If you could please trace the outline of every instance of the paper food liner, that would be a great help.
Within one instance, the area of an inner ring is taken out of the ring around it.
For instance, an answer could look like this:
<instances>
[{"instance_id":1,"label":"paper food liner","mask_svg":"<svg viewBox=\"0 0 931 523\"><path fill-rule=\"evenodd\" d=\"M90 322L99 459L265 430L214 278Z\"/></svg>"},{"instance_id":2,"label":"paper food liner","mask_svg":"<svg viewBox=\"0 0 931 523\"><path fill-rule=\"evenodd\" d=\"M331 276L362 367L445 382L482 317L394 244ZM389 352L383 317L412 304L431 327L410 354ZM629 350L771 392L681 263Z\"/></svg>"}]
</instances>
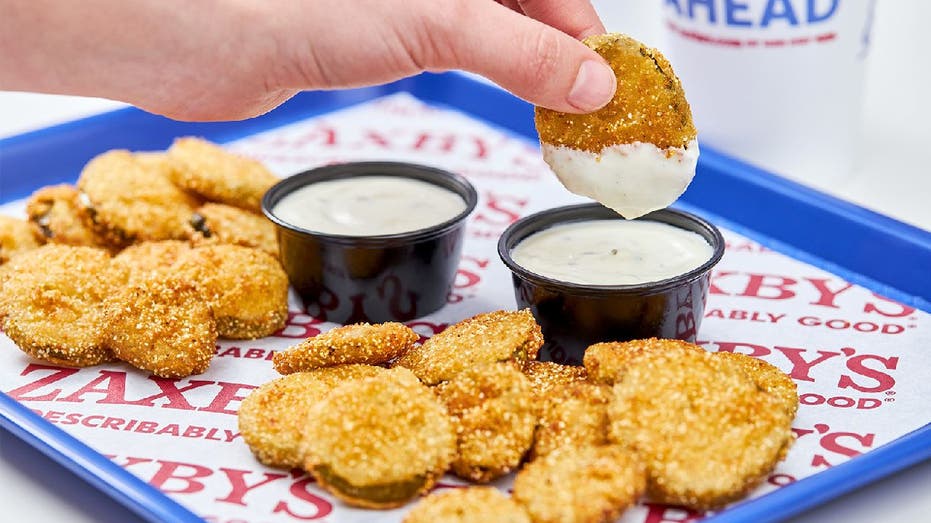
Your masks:
<instances>
[{"instance_id":1,"label":"paper food liner","mask_svg":"<svg viewBox=\"0 0 931 523\"><path fill-rule=\"evenodd\" d=\"M793 426L798 438L787 458L750 497L756 497L872 450L931 421L926 402L931 395L931 381L922 377L931 365L929 315L851 284L830 273L770 250L726 229L727 254L715 269L699 341L709 351L736 351L759 357L789 373L798 384L801 404ZM211 522L327 521L331 522L400 521L412 504L393 511L352 509L318 488L305 472L270 469L256 461L238 433L236 409L250 390L276 377L271 356L307 337L334 327L301 311L294 297L287 327L276 336L254 341L221 341L208 373L178 380L157 378L121 363L79 369L61 368L31 359L0 334L0 381L3 391ZM519 217L554 206L584 201L565 192L542 161L536 144L452 110L427 105L406 94L398 94L228 143L232 150L258 158L282 177L319 165L356 160L392 160L418 162L458 172L473 182L481 199L469 219L460 270L447 307L409 324L425 337L476 313L515 307L510 273L496 256L496 243L502 231ZM624 512L622 522L679 521L698 516L677 508L643 504ZM23 215L22 201L0 206L3 214ZM461 485L465 482L447 475L437 488ZM493 483L506 491L513 475Z\"/></svg>"}]
</instances>

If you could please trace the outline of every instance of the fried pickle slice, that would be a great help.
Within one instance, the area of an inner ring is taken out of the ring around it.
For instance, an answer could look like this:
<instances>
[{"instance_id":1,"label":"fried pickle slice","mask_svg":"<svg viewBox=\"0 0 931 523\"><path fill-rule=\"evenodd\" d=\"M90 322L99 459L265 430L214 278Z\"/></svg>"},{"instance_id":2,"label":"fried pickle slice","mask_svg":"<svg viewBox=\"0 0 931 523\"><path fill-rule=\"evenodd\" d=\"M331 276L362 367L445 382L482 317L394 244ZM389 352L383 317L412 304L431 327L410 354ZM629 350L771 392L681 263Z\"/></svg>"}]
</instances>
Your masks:
<instances>
[{"instance_id":1,"label":"fried pickle slice","mask_svg":"<svg viewBox=\"0 0 931 523\"><path fill-rule=\"evenodd\" d=\"M523 367L528 361L535 360L543 341L542 330L528 309L518 311L498 311L480 314L453 325L430 338L423 344L410 350L397 361L396 365L410 369L425 383L431 385L452 379L459 372L483 363L512 361Z\"/></svg>"},{"instance_id":2,"label":"fried pickle slice","mask_svg":"<svg viewBox=\"0 0 931 523\"><path fill-rule=\"evenodd\" d=\"M186 233L191 242L196 245L215 243L238 245L260 249L277 258L279 254L275 225L262 215L229 205L214 203L206 203L195 211L186 225Z\"/></svg>"},{"instance_id":3,"label":"fried pickle slice","mask_svg":"<svg viewBox=\"0 0 931 523\"><path fill-rule=\"evenodd\" d=\"M82 194L82 200L98 234L114 247L125 247L137 241L184 238L184 224L198 204L196 199L174 185L169 178L172 171L171 165L163 155L147 154L136 154L123 150L113 150L95 157L83 169L77 184Z\"/></svg>"},{"instance_id":4,"label":"fried pickle slice","mask_svg":"<svg viewBox=\"0 0 931 523\"><path fill-rule=\"evenodd\" d=\"M14 256L20 253L38 248L43 242L41 237L35 234L34 230L27 221L7 216L0 215L0 265L4 264Z\"/></svg>"},{"instance_id":5,"label":"fried pickle slice","mask_svg":"<svg viewBox=\"0 0 931 523\"><path fill-rule=\"evenodd\" d=\"M643 466L632 452L619 446L607 445L551 453L526 465L516 476L513 487L513 498L526 509L534 523L607 523L615 521L625 509L634 504L645 489L645 475Z\"/></svg>"},{"instance_id":6,"label":"fried pickle slice","mask_svg":"<svg viewBox=\"0 0 931 523\"><path fill-rule=\"evenodd\" d=\"M539 418L530 457L534 460L560 449L603 445L608 443L608 414L607 409L611 396L611 390L608 386L577 382L557 386L545 397L540 399Z\"/></svg>"},{"instance_id":7,"label":"fried pickle slice","mask_svg":"<svg viewBox=\"0 0 931 523\"><path fill-rule=\"evenodd\" d=\"M109 248L108 242L95 231L90 217L84 205L80 204L80 193L76 187L66 184L42 187L33 193L27 202L26 209L30 221L37 232L49 242L71 245Z\"/></svg>"},{"instance_id":8,"label":"fried pickle slice","mask_svg":"<svg viewBox=\"0 0 931 523\"><path fill-rule=\"evenodd\" d=\"M115 291L126 278L112 264L108 251L95 248L49 244L20 254L3 267L3 291L0 295L0 314L3 330L22 351L38 359L58 365L78 367L90 366L113 360L113 355L105 346L102 332L104 299Z\"/></svg>"},{"instance_id":9,"label":"fried pickle slice","mask_svg":"<svg viewBox=\"0 0 931 523\"><path fill-rule=\"evenodd\" d=\"M117 358L160 377L169 378L179 378L202 373L207 370L216 348L217 332L213 314L200 291L191 283L178 278L153 276L130 284L120 290L107 302L105 312L105 344Z\"/></svg>"},{"instance_id":10,"label":"fried pickle slice","mask_svg":"<svg viewBox=\"0 0 931 523\"><path fill-rule=\"evenodd\" d=\"M306 372L297 372L271 381L252 391L242 402L238 412L238 426L244 440L258 460L268 466L288 469L301 467L303 463L302 432L309 420L308 414L312 406L323 399L333 388L349 380L373 377L388 370L368 365L342 365Z\"/></svg>"},{"instance_id":11,"label":"fried pickle slice","mask_svg":"<svg viewBox=\"0 0 931 523\"><path fill-rule=\"evenodd\" d=\"M285 374L344 364L360 364L379 365L387 363L408 351L419 339L419 335L408 327L400 323L388 322L374 325L366 323L353 324L335 328L329 331L307 339L283 352L276 353L274 357L274 366L279 373Z\"/></svg>"},{"instance_id":12,"label":"fried pickle slice","mask_svg":"<svg viewBox=\"0 0 931 523\"><path fill-rule=\"evenodd\" d=\"M589 381L600 384L613 385L622 375L628 364L639 355L646 352L656 352L686 350L704 352L701 347L681 340L672 339L649 338L622 342L603 342L592 345L587 348L583 357L583 364L587 371Z\"/></svg>"},{"instance_id":13,"label":"fried pickle slice","mask_svg":"<svg viewBox=\"0 0 931 523\"><path fill-rule=\"evenodd\" d=\"M757 358L743 354L728 352L716 352L713 356L733 362L746 372L749 377L763 390L775 396L791 418L795 417L799 403L796 383L788 375L772 364Z\"/></svg>"},{"instance_id":14,"label":"fried pickle slice","mask_svg":"<svg viewBox=\"0 0 931 523\"><path fill-rule=\"evenodd\" d=\"M490 487L474 486L465 488L458 488L431 494L418 503L403 519L401 523L531 523L529 516L523 508L496 488Z\"/></svg>"},{"instance_id":15,"label":"fried pickle slice","mask_svg":"<svg viewBox=\"0 0 931 523\"><path fill-rule=\"evenodd\" d=\"M467 368L448 381L437 386L435 391L454 418L457 437L457 455L452 464L452 471L460 477L482 483L498 478L517 468L526 453L532 445L537 420L530 381L510 363L491 363Z\"/></svg>"},{"instance_id":16,"label":"fried pickle slice","mask_svg":"<svg viewBox=\"0 0 931 523\"><path fill-rule=\"evenodd\" d=\"M185 137L175 140L167 153L175 167L172 179L178 186L201 196L206 200L234 206L256 212L261 211L261 200L265 192L279 179L258 161L232 153L213 143L195 137Z\"/></svg>"},{"instance_id":17,"label":"fried pickle slice","mask_svg":"<svg viewBox=\"0 0 931 523\"><path fill-rule=\"evenodd\" d=\"M527 362L524 372L530 381L533 392L538 401L542 401L552 389L568 384L587 381L587 372L584 366L566 365L550 362L546 362L533 360Z\"/></svg>"},{"instance_id":18,"label":"fried pickle slice","mask_svg":"<svg viewBox=\"0 0 931 523\"><path fill-rule=\"evenodd\" d=\"M615 72L617 83L615 95L607 105L596 111L586 114L563 113L539 107L535 111L536 126L541 142L597 153L606 147L619 144L651 143L662 149L684 147L698 135L692 119L691 111L680 82L667 59L659 51L647 47L633 38L618 33L589 36L582 41L602 56Z\"/></svg>"},{"instance_id":19,"label":"fried pickle slice","mask_svg":"<svg viewBox=\"0 0 931 523\"><path fill-rule=\"evenodd\" d=\"M610 419L609 439L639 452L648 469L648 497L659 503L682 505L699 510L717 508L742 497L761 482L785 455L794 438L790 426L792 420L776 397L760 389L744 371L729 361L706 352L680 350L644 353L634 358L626 368L622 379L615 383L608 411Z\"/></svg>"},{"instance_id":20,"label":"fried pickle slice","mask_svg":"<svg viewBox=\"0 0 931 523\"><path fill-rule=\"evenodd\" d=\"M414 375L405 369L391 369L375 377L349 381L332 390L323 400L312 406L303 433L304 466L318 482L320 486L348 504L368 508L388 508L400 506L420 494L428 491L447 469L455 454L456 440L451 418L442 404Z\"/></svg>"},{"instance_id":21,"label":"fried pickle slice","mask_svg":"<svg viewBox=\"0 0 931 523\"><path fill-rule=\"evenodd\" d=\"M186 253L191 250L190 245L184 241L176 240L162 240L164 241L141 242L128 247L113 257L114 264L124 268L128 271L131 281L148 278L152 272L164 272L169 275L171 267Z\"/></svg>"},{"instance_id":22,"label":"fried pickle slice","mask_svg":"<svg viewBox=\"0 0 931 523\"><path fill-rule=\"evenodd\" d=\"M182 253L172 269L179 276L195 283L203 289L216 318L219 337L235 339L253 339L270 335L284 327L287 315L288 278L277 259L259 250L240 246L219 244L195 248Z\"/></svg>"},{"instance_id":23,"label":"fried pickle slice","mask_svg":"<svg viewBox=\"0 0 931 523\"><path fill-rule=\"evenodd\" d=\"M589 35L583 42L599 54L615 73L617 86L614 96L603 108L587 114L562 113L538 107L534 116L543 158L560 181L570 192L596 200L629 220L666 207L683 194L695 175L699 149L690 109L679 80L663 55L624 34Z\"/></svg>"}]
</instances>

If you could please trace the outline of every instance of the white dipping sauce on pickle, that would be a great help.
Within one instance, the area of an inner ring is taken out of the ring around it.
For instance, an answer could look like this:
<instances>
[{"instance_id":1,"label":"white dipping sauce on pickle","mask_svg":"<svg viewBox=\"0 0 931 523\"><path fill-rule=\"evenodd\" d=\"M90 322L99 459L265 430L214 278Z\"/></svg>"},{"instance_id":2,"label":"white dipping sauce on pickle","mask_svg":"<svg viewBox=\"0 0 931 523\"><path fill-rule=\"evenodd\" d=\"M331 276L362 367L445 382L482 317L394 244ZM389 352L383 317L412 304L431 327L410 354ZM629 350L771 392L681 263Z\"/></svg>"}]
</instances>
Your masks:
<instances>
[{"instance_id":1,"label":"white dipping sauce on pickle","mask_svg":"<svg viewBox=\"0 0 931 523\"><path fill-rule=\"evenodd\" d=\"M699 234L660 222L643 220L631 221L618 219L575 222L555 226L530 235L512 249L511 256L515 263L534 273L564 282L594 285L627 285L659 281L679 275L701 266L712 257L713 250L710 244Z\"/></svg>"},{"instance_id":2,"label":"white dipping sauce on pickle","mask_svg":"<svg viewBox=\"0 0 931 523\"><path fill-rule=\"evenodd\" d=\"M684 147L661 149L650 143L619 144L606 147L597 153L544 143L542 149L544 159L566 188L576 194L591 198L616 211L625 218L632 219L669 206L685 191L695 174L699 150L697 141L693 140Z\"/></svg>"},{"instance_id":3,"label":"white dipping sauce on pickle","mask_svg":"<svg viewBox=\"0 0 931 523\"><path fill-rule=\"evenodd\" d=\"M430 227L454 218L466 209L466 201L455 192L422 180L400 176L362 175L340 179L317 182L303 186L286 195L274 206L272 213L283 221L295 226L322 233L355 236L387 235L409 232Z\"/></svg>"}]
</instances>

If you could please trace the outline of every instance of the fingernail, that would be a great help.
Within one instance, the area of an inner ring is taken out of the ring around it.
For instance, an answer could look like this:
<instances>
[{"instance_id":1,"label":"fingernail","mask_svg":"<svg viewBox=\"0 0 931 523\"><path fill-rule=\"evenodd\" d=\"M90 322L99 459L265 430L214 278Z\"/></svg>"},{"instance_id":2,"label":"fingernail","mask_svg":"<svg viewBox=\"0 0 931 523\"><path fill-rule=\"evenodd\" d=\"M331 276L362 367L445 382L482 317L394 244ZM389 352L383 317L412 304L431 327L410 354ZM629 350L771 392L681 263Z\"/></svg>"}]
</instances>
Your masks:
<instances>
[{"instance_id":1,"label":"fingernail","mask_svg":"<svg viewBox=\"0 0 931 523\"><path fill-rule=\"evenodd\" d=\"M608 103L613 96L616 84L616 78L611 68L605 64L591 60L582 63L580 67L575 81L571 89L567 100L570 105L582 111L589 112L599 109Z\"/></svg>"}]
</instances>

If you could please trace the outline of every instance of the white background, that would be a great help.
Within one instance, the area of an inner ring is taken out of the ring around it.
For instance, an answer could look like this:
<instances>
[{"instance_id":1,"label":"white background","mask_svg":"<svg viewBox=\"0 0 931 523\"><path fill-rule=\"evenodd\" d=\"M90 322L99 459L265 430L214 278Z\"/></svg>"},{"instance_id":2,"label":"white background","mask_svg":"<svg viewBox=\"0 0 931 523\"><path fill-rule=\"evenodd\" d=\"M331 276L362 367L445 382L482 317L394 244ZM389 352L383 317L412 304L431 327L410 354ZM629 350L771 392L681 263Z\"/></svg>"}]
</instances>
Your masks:
<instances>
[{"instance_id":1,"label":"white background","mask_svg":"<svg viewBox=\"0 0 931 523\"><path fill-rule=\"evenodd\" d=\"M931 176L926 159L931 133L931 104L921 97L931 80L931 37L924 23L931 18L931 3L918 0L878 1L872 50L866 79L861 147L857 166L845 182L820 189L931 231ZM28 521L119 522L135 521L133 515L4 431L0 431L0 504L2 521ZM880 521L927 521L931 512L931 462L927 462L857 491L803 515L798 521L845 521L854 523ZM0 138L120 106L112 101L17 93L0 93ZM659 1L635 0L595 0L609 30L626 32L649 44L661 47L660 23L656 11Z\"/></svg>"}]
</instances>

